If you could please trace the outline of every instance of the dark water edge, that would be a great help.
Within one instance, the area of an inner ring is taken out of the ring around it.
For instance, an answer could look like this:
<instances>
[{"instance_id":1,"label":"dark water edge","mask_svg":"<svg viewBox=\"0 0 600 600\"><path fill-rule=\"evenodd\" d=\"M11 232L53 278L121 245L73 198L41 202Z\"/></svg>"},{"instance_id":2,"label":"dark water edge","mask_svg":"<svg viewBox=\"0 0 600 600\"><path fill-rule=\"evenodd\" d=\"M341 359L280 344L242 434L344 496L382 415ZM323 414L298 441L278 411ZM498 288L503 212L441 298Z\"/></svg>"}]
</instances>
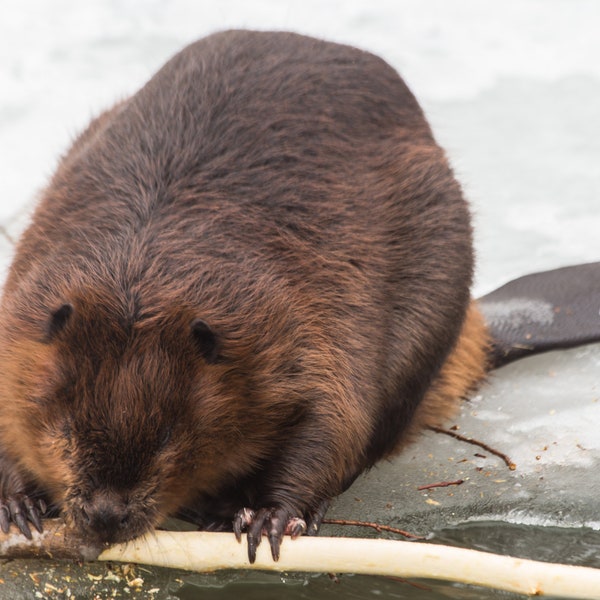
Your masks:
<instances>
[{"instance_id":1,"label":"dark water edge","mask_svg":"<svg viewBox=\"0 0 600 600\"><path fill-rule=\"evenodd\" d=\"M226 571L209 574L199 574L141 566L137 566L31 560L13 560L0 563L0 600L41 600L86 599L99 600L118 598L166 600L265 600L282 598L292 600L368 599L437 600L507 600L527 597L506 592L448 582L415 580L408 582L392 578L356 575L300 574L284 574L250 571ZM501 522L482 521L466 523L440 530L431 537L431 542L543 561L600 568L600 532L587 528L565 528L510 524Z\"/></svg>"}]
</instances>

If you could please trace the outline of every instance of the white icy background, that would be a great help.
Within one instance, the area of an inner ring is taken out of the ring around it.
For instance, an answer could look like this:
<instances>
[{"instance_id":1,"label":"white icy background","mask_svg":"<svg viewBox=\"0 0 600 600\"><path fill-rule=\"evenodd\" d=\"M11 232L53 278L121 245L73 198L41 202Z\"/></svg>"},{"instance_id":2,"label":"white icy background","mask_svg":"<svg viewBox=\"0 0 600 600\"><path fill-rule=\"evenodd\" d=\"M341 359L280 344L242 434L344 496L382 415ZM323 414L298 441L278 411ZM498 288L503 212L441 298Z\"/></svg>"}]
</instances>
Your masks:
<instances>
[{"instance_id":1,"label":"white icy background","mask_svg":"<svg viewBox=\"0 0 600 600\"><path fill-rule=\"evenodd\" d=\"M3 7L0 23L0 267L7 268L12 242L26 221L27 210L73 136L102 108L135 91L162 63L185 44L212 31L234 27L293 30L359 46L380 54L399 70L422 103L439 140L446 149L474 210L478 264L475 294L482 294L523 273L600 259L600 3L593 0L513 0L500 3L477 0L268 1L126 0L22 0ZM476 448L430 433L393 463L374 469L337 502L332 513L340 517L371 517L408 527L424 531L470 518L500 518L516 522L596 526L600 521L596 501L599 492L600 424L600 345L527 359L496 372L457 420L461 433L477 437L509 453L519 468L511 473L494 458L475 458ZM460 477L468 480L460 487L418 492L416 485Z\"/></svg>"}]
</instances>

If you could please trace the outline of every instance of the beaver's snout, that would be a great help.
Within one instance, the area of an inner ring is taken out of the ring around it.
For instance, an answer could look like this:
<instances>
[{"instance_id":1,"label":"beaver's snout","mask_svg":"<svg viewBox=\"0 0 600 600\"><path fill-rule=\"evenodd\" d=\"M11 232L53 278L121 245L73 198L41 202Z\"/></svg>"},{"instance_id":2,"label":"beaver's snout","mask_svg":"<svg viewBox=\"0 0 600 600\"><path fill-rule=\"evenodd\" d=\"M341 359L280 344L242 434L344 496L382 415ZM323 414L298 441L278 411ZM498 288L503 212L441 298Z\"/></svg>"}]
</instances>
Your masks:
<instances>
[{"instance_id":1,"label":"beaver's snout","mask_svg":"<svg viewBox=\"0 0 600 600\"><path fill-rule=\"evenodd\" d=\"M73 511L73 518L81 530L100 542L108 544L127 540L135 536L137 527L133 527L132 511L126 498L115 492L101 490L96 492L88 499L83 500Z\"/></svg>"}]
</instances>

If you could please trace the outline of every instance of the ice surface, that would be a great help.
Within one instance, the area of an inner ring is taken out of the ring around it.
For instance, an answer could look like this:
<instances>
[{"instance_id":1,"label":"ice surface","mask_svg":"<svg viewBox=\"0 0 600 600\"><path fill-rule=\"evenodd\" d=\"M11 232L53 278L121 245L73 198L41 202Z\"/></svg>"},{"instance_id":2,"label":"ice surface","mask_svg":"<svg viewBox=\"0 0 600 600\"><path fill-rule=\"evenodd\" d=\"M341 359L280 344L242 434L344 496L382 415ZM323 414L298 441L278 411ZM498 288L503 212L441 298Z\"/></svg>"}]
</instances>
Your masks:
<instances>
[{"instance_id":1,"label":"ice surface","mask_svg":"<svg viewBox=\"0 0 600 600\"><path fill-rule=\"evenodd\" d=\"M496 4L474 0L284 1L98 0L76 3L65 0L23 0L3 6L0 22L0 273L5 271L15 239L27 220L27 211L71 139L95 113L138 88L169 56L191 40L213 31L234 27L293 30L357 45L382 55L401 72L424 106L438 139L446 149L474 210L478 265L475 294L480 295L524 273L600 259L600 35L600 3L590 0L514 0ZM559 526L566 532L600 528L597 501L599 495L600 345L526 359L497 371L454 420L461 434L476 437L506 452L518 465L514 472L483 450L431 432L397 459L372 469L335 503L331 516L375 520L424 533L437 530L457 544L465 526L471 543L484 544L498 521L530 526ZM418 485L464 478L460 486L418 492ZM510 553L517 533L508 530L493 549ZM578 542L574 541L570 552L577 557Z\"/></svg>"},{"instance_id":2,"label":"ice surface","mask_svg":"<svg viewBox=\"0 0 600 600\"><path fill-rule=\"evenodd\" d=\"M383 522L397 525L411 523L419 534L472 519L567 527L598 527L597 500L600 489L600 478L597 474L600 457L600 441L596 425L600 420L600 388L598 381L600 346L590 345L582 348L528 358L498 370L476 396L464 403L460 414L453 422L461 435L478 439L507 454L518 467L513 472L499 459L481 448L434 433L429 433L392 462L382 464L367 474L337 502L333 510L339 517L350 514L355 518L365 511L364 504L369 505ZM423 491L416 490L419 486L442 481L454 481L465 480L462 485Z\"/></svg>"}]
</instances>

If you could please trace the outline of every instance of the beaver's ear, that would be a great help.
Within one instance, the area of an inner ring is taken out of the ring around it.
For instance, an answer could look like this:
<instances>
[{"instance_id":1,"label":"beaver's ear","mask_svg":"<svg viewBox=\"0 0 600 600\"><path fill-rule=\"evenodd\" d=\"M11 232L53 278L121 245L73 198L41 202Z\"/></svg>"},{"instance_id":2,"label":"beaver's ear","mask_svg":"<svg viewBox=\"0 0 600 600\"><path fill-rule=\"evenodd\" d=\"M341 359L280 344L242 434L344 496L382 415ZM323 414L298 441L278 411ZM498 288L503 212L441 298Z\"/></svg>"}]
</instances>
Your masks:
<instances>
[{"instance_id":1,"label":"beaver's ear","mask_svg":"<svg viewBox=\"0 0 600 600\"><path fill-rule=\"evenodd\" d=\"M73 312L73 307L70 303L65 303L52 312L46 326L46 339L49 341L53 340L64 328L71 317Z\"/></svg>"},{"instance_id":2,"label":"beaver's ear","mask_svg":"<svg viewBox=\"0 0 600 600\"><path fill-rule=\"evenodd\" d=\"M204 358L209 363L213 363L217 360L219 348L218 338L216 334L206 322L201 319L194 319L191 324L192 333L194 337L197 347Z\"/></svg>"}]
</instances>

